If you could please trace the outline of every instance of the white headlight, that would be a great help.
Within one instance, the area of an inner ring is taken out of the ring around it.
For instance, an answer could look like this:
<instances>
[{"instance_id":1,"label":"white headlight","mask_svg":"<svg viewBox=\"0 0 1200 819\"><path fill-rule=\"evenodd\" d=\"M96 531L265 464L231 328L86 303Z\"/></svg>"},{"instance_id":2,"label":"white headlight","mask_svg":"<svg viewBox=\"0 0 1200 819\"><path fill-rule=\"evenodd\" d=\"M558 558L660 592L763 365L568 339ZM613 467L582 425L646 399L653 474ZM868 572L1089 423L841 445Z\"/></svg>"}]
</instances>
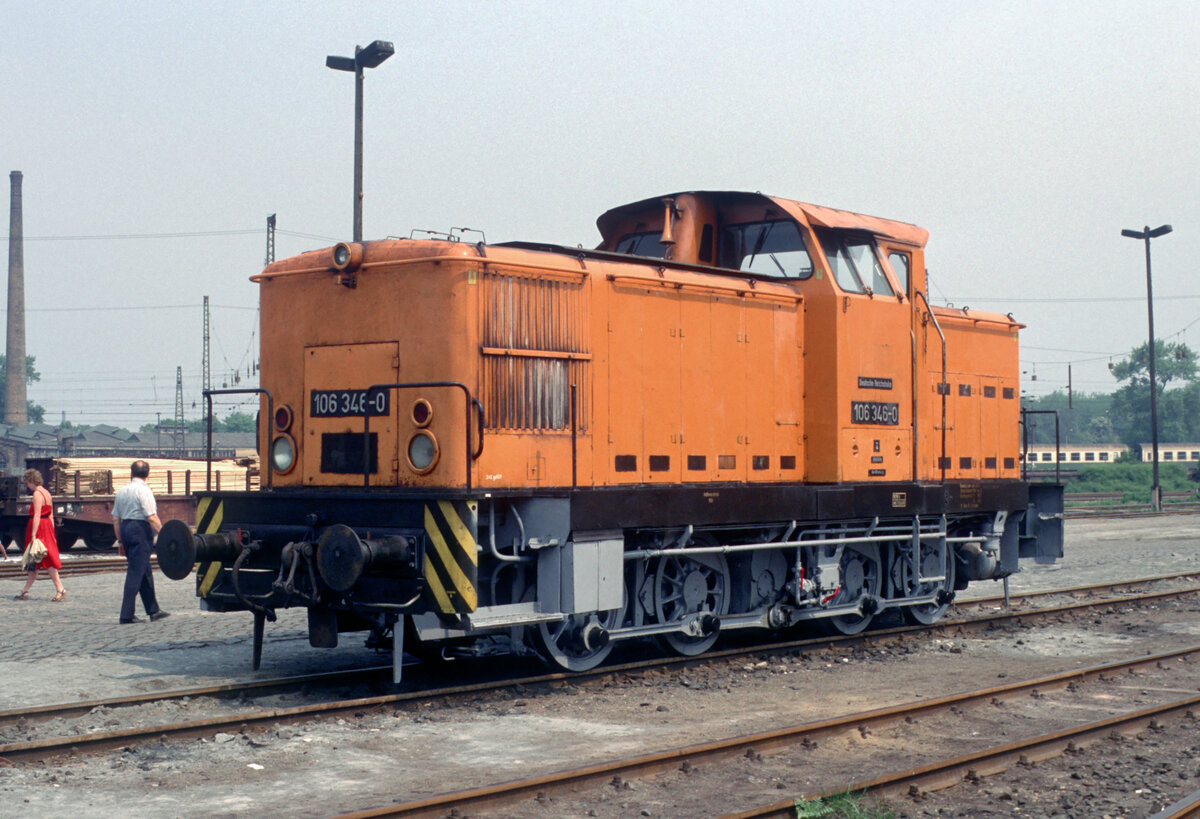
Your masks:
<instances>
[{"instance_id":1,"label":"white headlight","mask_svg":"<svg viewBox=\"0 0 1200 819\"><path fill-rule=\"evenodd\" d=\"M409 461L414 470L419 473L424 473L433 468L438 455L438 446L433 434L425 430L420 430L410 439L407 452Z\"/></svg>"},{"instance_id":2,"label":"white headlight","mask_svg":"<svg viewBox=\"0 0 1200 819\"><path fill-rule=\"evenodd\" d=\"M284 473L292 468L295 458L295 446L291 438L286 435L280 435L272 442L270 454L273 468L277 472Z\"/></svg>"}]
</instances>

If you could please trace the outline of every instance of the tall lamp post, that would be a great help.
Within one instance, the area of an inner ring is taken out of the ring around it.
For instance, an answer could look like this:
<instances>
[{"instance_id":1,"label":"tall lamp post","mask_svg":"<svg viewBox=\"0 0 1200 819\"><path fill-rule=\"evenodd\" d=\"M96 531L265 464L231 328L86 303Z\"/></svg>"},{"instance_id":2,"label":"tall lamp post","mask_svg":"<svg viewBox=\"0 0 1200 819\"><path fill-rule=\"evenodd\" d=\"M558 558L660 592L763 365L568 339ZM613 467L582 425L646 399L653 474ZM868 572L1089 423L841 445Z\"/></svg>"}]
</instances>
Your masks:
<instances>
[{"instance_id":1,"label":"tall lamp post","mask_svg":"<svg viewBox=\"0 0 1200 819\"><path fill-rule=\"evenodd\" d=\"M1161 489L1159 481L1159 454L1157 417L1156 346L1154 330L1150 240L1172 232L1172 225L1163 225L1153 229L1146 225L1142 231L1125 229L1121 232L1123 236L1144 241L1145 247L1149 334L1149 369L1151 412L1152 452L1152 481L1151 504L1154 511L1161 511Z\"/></svg>"},{"instance_id":2,"label":"tall lamp post","mask_svg":"<svg viewBox=\"0 0 1200 819\"><path fill-rule=\"evenodd\" d=\"M354 191L353 229L353 241L357 242L362 240L362 195L363 135L363 80L365 68L375 68L394 54L393 43L380 40L376 40L366 47L356 46L354 58L327 56L326 66L334 70L354 72L356 85L355 120Z\"/></svg>"}]
</instances>

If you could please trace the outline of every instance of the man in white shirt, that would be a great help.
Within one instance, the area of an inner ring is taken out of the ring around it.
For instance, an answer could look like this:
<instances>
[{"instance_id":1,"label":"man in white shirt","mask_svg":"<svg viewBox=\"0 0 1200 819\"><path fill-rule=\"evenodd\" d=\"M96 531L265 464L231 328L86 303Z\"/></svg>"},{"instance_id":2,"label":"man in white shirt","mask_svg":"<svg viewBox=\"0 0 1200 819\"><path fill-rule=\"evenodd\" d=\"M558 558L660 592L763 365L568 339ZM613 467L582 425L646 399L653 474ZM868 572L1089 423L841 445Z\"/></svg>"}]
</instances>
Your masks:
<instances>
[{"instance_id":1,"label":"man in white shirt","mask_svg":"<svg viewBox=\"0 0 1200 819\"><path fill-rule=\"evenodd\" d=\"M154 590L150 560L155 536L163 526L156 513L156 503L152 492L145 481L149 474L149 464L141 459L131 464L131 481L116 493L113 506L114 528L117 538L118 553L127 557L127 571L119 620L120 625L145 622L135 615L136 598L140 594L143 606L151 621L157 621L170 615L159 607Z\"/></svg>"}]
</instances>

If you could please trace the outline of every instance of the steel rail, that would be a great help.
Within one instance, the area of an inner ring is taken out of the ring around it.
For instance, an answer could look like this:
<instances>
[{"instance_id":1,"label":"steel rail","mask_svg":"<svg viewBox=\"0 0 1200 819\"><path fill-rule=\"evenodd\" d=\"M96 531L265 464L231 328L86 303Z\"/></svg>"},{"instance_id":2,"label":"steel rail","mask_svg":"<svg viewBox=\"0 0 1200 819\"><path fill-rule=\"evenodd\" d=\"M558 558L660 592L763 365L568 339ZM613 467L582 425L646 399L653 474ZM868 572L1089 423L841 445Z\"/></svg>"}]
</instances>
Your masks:
<instances>
[{"instance_id":1,"label":"steel rail","mask_svg":"<svg viewBox=\"0 0 1200 819\"><path fill-rule=\"evenodd\" d=\"M74 576L125 571L127 564L125 557L114 558L109 557L86 560L64 559L59 573L63 576ZM24 578L28 572L21 569L19 560L15 561L0 562L0 579L7 578ZM151 556L151 568L157 568L157 557Z\"/></svg>"},{"instance_id":2,"label":"steel rail","mask_svg":"<svg viewBox=\"0 0 1200 819\"><path fill-rule=\"evenodd\" d=\"M1200 816L1200 790L1185 797L1156 814L1150 819L1193 819Z\"/></svg>"},{"instance_id":3,"label":"steel rail","mask_svg":"<svg viewBox=\"0 0 1200 819\"><path fill-rule=\"evenodd\" d=\"M205 686L154 693L129 695L120 697L23 707L18 709L0 710L0 728L24 720L65 719L84 715L98 707L110 708L125 707L175 700L205 697L230 698L251 693L264 693L279 689L290 689L305 685L321 684L334 685L360 683L374 675L390 675L392 668L388 665L251 681Z\"/></svg>"},{"instance_id":4,"label":"steel rail","mask_svg":"<svg viewBox=\"0 0 1200 819\"><path fill-rule=\"evenodd\" d=\"M1123 581L1112 581L1057 589L1033 590L1009 594L1009 600L1026 600L1042 597L1077 594L1108 589L1113 590L1122 587L1196 577L1200 576L1199 570L1136 578ZM971 604L1004 602L1005 598L1002 594L992 596L954 600L954 606L959 607Z\"/></svg>"},{"instance_id":5,"label":"steel rail","mask_svg":"<svg viewBox=\"0 0 1200 819\"><path fill-rule=\"evenodd\" d=\"M1053 606L1017 611L1000 612L985 618L964 618L938 621L934 627L949 628L953 627L972 628L983 625L990 626L1007 621L1018 622L1034 617L1039 617L1059 613L1069 613L1090 609L1099 609L1133 603L1155 602L1192 594L1200 593L1200 586L1188 586L1183 588L1134 594L1117 598L1106 598L1102 600L1080 601ZM874 635L879 636L889 633L877 631ZM976 601L964 601L965 606Z\"/></svg>"},{"instance_id":6,"label":"steel rail","mask_svg":"<svg viewBox=\"0 0 1200 819\"><path fill-rule=\"evenodd\" d=\"M1029 619L1044 615L1133 603L1200 592L1200 586L1126 597L1078 602L1059 606L940 621L930 626L908 625L850 635L830 635L734 647L692 656L671 656L604 666L585 672L552 672L522 677L493 679L473 684L400 693L306 706L306 714L333 713L338 711L433 700L437 698L468 695L520 685L531 686L599 679L651 669L688 668L714 661L729 660L750 655L801 649L819 649L882 643L921 633L949 630L987 629L999 622ZM123 707L205 696L230 698L234 696L318 684L332 685L369 680L372 674L386 675L392 671L390 665L368 668L188 688L103 699L44 705L0 711L0 727L21 720L45 720L78 716L98 707ZM281 713L277 710L261 715L257 712L228 716L228 725L267 720ZM1091 589L1103 587L1098 584L1080 588ZM1057 593L1069 593L1073 589L1059 589ZM1145 581L1124 581L1115 585Z\"/></svg>"},{"instance_id":7,"label":"steel rail","mask_svg":"<svg viewBox=\"0 0 1200 819\"><path fill-rule=\"evenodd\" d=\"M1151 511L1145 504L1134 507L1098 508L1092 509L1085 507L1066 507L1063 513L1065 518L1075 520L1135 519L1146 518L1156 518L1170 515L1181 516L1192 516L1200 514L1200 503L1168 503L1161 512Z\"/></svg>"},{"instance_id":8,"label":"steel rail","mask_svg":"<svg viewBox=\"0 0 1200 819\"><path fill-rule=\"evenodd\" d=\"M374 819L379 816L415 819L461 815L495 809L522 800L611 781L614 777L637 778L677 770L682 766L742 756L750 751L785 750L810 740L877 726L964 705L1012 697L1034 690L1054 689L1151 664L1187 659L1200 652L1200 644L1185 648L1092 666L960 693L906 703L758 733L719 740L525 779L470 789L382 807L342 814L336 819ZM1162 707L1150 708L1083 726L1091 732L1107 732L1116 726L1187 710L1200 703L1200 695ZM951 774L942 774L937 763L848 787L853 792L886 788L891 779L929 783L948 780ZM1034 754L1047 737L1064 737L1061 746L1078 737L1077 729L1070 729L1001 747L1008 753ZM981 775L990 770L986 759L999 748L954 759L957 781L971 768ZM732 814L738 817L779 816L795 817L794 799L758 810L778 811L783 804L790 813L775 812ZM806 798L816 798L843 793L848 789L841 787Z\"/></svg>"},{"instance_id":9,"label":"steel rail","mask_svg":"<svg viewBox=\"0 0 1200 819\"><path fill-rule=\"evenodd\" d=\"M1021 762L1036 762L1060 756L1073 748L1112 736L1114 732L1121 734L1154 727L1159 719L1186 716L1195 717L1195 707L1200 703L1199 695L991 748L981 751L804 796L805 800L811 801L847 793L871 792L877 795L893 796L916 790L939 790L951 787L971 776L982 777L1001 773ZM727 814L718 819L789 819L796 815L796 799L735 813ZM1194 816L1184 803L1181 813L1167 815ZM1190 810L1195 811L1197 806L1192 802Z\"/></svg>"}]
</instances>

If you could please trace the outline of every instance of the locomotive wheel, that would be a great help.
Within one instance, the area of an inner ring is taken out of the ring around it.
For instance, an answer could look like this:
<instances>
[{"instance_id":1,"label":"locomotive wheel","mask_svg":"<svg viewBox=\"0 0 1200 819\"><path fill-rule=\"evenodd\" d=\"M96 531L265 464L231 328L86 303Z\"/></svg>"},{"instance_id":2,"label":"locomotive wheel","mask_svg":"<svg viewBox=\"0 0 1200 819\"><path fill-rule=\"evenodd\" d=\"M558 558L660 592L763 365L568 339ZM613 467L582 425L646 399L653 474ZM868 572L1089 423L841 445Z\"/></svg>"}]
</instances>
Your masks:
<instances>
[{"instance_id":1,"label":"locomotive wheel","mask_svg":"<svg viewBox=\"0 0 1200 819\"><path fill-rule=\"evenodd\" d=\"M941 554L936 546L921 544L921 576L943 575L943 579L932 583L922 584L918 593L922 596L937 592L945 593L948 598L953 596L955 565L952 548L947 544ZM932 625L944 615L951 602L947 599L945 603L930 603L902 608L904 619L913 625Z\"/></svg>"},{"instance_id":2,"label":"locomotive wheel","mask_svg":"<svg viewBox=\"0 0 1200 819\"><path fill-rule=\"evenodd\" d=\"M688 615L699 612L708 612L718 617L728 613L731 587L730 569L724 556L704 554L692 556L671 555L660 558L654 577L655 611L658 622L666 624L680 622ZM683 656L695 656L708 650L717 640L719 632L715 631L709 635L697 637L676 632L663 634L663 641L672 649ZM707 538L697 537L695 542L705 545L713 545Z\"/></svg>"},{"instance_id":3,"label":"locomotive wheel","mask_svg":"<svg viewBox=\"0 0 1200 819\"><path fill-rule=\"evenodd\" d=\"M564 620L539 624L533 628L544 656L563 670L575 672L590 670L604 661L611 652L613 645L606 634L620 625L624 612L623 608L609 611L567 615Z\"/></svg>"},{"instance_id":4,"label":"locomotive wheel","mask_svg":"<svg viewBox=\"0 0 1200 819\"><path fill-rule=\"evenodd\" d=\"M841 564L842 585L836 598L830 603L835 606L839 605L850 604L865 596L879 598L882 580L882 572L877 548L872 546L848 546L843 553ZM830 625L840 634L851 635L860 633L870 625L874 616L873 612L864 614L853 614L830 618Z\"/></svg>"}]
</instances>

